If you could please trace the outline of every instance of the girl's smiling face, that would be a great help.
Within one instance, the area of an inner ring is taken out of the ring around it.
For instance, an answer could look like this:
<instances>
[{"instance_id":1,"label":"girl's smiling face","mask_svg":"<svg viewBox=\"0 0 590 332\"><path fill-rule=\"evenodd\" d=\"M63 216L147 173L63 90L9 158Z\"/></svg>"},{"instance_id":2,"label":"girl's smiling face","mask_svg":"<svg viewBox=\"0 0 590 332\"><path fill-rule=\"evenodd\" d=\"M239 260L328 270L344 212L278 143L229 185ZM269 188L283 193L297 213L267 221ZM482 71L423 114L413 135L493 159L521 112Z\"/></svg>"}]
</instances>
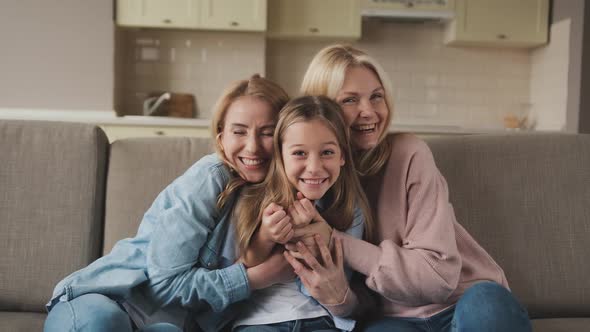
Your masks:
<instances>
[{"instance_id":1,"label":"girl's smiling face","mask_svg":"<svg viewBox=\"0 0 590 332\"><path fill-rule=\"evenodd\" d=\"M336 100L342 108L345 120L350 129L351 139L351 143L354 149L363 150L371 149L377 145L382 134L388 125L386 122L389 111L385 98L385 91L377 75L371 70L362 66L350 67L346 72L345 79L342 87L337 93Z\"/></svg>"},{"instance_id":2,"label":"girl's smiling face","mask_svg":"<svg viewBox=\"0 0 590 332\"><path fill-rule=\"evenodd\" d=\"M262 99L251 96L243 96L235 100L228 108L225 116L223 130L220 137L221 145L225 156L244 180L253 183L261 182L267 174L273 152L273 135L276 122L276 112L273 112L270 104Z\"/></svg>"},{"instance_id":3,"label":"girl's smiling face","mask_svg":"<svg viewBox=\"0 0 590 332\"><path fill-rule=\"evenodd\" d=\"M310 121L298 122L291 125L285 130L282 140L282 157L287 178L292 185L307 198L311 200L320 199L334 184L340 174L340 168L345 164L341 149L338 143L336 136L328 126L319 119Z\"/></svg>"}]
</instances>

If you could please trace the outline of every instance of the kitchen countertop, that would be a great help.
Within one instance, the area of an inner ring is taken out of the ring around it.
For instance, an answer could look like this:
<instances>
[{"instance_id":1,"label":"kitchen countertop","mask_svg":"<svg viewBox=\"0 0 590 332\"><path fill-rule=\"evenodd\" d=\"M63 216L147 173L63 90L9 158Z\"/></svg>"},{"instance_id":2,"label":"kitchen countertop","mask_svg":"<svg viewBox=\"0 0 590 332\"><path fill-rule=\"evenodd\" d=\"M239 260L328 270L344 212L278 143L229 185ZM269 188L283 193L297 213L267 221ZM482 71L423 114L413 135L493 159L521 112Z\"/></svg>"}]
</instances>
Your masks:
<instances>
[{"instance_id":1,"label":"kitchen countertop","mask_svg":"<svg viewBox=\"0 0 590 332\"><path fill-rule=\"evenodd\" d=\"M177 118L146 116L128 116L118 117L114 111L62 110L34 109L0 108L0 119L36 120L93 123L100 125L125 126L177 127L186 127L209 128L211 121L208 119L197 119ZM469 128L452 125L401 123L397 122L390 126L389 131L394 132L409 132L425 134L470 134L495 133L508 132L500 127L491 127Z\"/></svg>"}]
</instances>

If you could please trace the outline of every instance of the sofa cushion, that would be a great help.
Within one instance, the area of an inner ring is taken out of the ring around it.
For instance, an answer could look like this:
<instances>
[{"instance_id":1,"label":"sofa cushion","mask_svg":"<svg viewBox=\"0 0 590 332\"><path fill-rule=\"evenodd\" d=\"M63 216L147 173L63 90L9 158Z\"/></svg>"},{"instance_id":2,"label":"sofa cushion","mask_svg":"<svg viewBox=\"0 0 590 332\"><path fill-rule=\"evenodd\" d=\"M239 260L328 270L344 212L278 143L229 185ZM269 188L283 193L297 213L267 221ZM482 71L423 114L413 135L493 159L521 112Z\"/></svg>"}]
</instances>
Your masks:
<instances>
[{"instance_id":1,"label":"sofa cushion","mask_svg":"<svg viewBox=\"0 0 590 332\"><path fill-rule=\"evenodd\" d=\"M505 271L511 288L518 298L527 306L531 317L577 317L590 315L590 267L586 257L590 250L590 135L542 134L532 135L470 136L430 139L429 143L439 168L448 181L451 201L455 209L457 219L495 259Z\"/></svg>"},{"instance_id":2,"label":"sofa cushion","mask_svg":"<svg viewBox=\"0 0 590 332\"><path fill-rule=\"evenodd\" d=\"M47 316L45 313L38 313L10 312L0 312L0 331L21 332L42 331L43 329L44 322Z\"/></svg>"},{"instance_id":3,"label":"sofa cushion","mask_svg":"<svg viewBox=\"0 0 590 332\"><path fill-rule=\"evenodd\" d=\"M105 235L103 253L108 253L116 242L121 239L134 236L144 214L158 194L170 183L203 156L213 151L210 139L206 138L139 138L118 140L112 143L108 174L105 219Z\"/></svg>"},{"instance_id":4,"label":"sofa cushion","mask_svg":"<svg viewBox=\"0 0 590 332\"><path fill-rule=\"evenodd\" d=\"M45 312L44 305L48 300L56 283L66 275L84 266L99 257L101 244L106 163L108 154L108 141L101 129L93 125L51 122L21 121L0 121L0 198L0 272L0 311L30 311Z\"/></svg>"},{"instance_id":5,"label":"sofa cushion","mask_svg":"<svg viewBox=\"0 0 590 332\"><path fill-rule=\"evenodd\" d=\"M536 319L532 320L533 331L538 332L561 332L582 331L586 331L590 325L590 318L555 318L551 319Z\"/></svg>"}]
</instances>

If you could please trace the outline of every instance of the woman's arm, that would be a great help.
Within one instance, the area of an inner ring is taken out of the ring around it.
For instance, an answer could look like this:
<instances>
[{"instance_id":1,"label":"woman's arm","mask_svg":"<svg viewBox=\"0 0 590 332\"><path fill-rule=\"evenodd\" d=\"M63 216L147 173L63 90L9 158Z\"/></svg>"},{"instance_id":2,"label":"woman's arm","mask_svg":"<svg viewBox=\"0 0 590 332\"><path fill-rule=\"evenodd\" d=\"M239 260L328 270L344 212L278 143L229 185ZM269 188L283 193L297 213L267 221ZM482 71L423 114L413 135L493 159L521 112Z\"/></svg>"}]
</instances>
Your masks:
<instances>
[{"instance_id":1,"label":"woman's arm","mask_svg":"<svg viewBox=\"0 0 590 332\"><path fill-rule=\"evenodd\" d=\"M242 255L241 259L247 267L255 266L266 260L277 243L283 244L290 240L293 235L293 229L290 218L286 213L282 207L272 202L263 212L262 221L258 229L253 236L249 246Z\"/></svg>"},{"instance_id":2,"label":"woman's arm","mask_svg":"<svg viewBox=\"0 0 590 332\"><path fill-rule=\"evenodd\" d=\"M456 242L454 228L455 216L448 199L448 192L446 182L436 167L432 154L425 143L411 136L401 137L398 143L402 152L394 150L389 164L395 166L399 171L386 170L384 177L399 177L400 188L384 188L383 191L390 191L389 197L381 193L379 211L392 210L390 219L383 212L377 217L383 241L377 246L336 231L334 236L343 241L345 259L349 266L367 276L366 282L369 287L391 301L415 306L444 302L456 288L460 275L461 261ZM405 220L394 219L394 214L399 214L398 208L405 210ZM397 236L401 237L399 242L392 239ZM396 196L405 195L405 200Z\"/></svg>"},{"instance_id":3,"label":"woman's arm","mask_svg":"<svg viewBox=\"0 0 590 332\"><path fill-rule=\"evenodd\" d=\"M247 273L250 284L250 288L254 290L266 288L276 283L289 281L293 280L296 276L292 268L283 255L283 249L277 246L267 260L257 266L247 269Z\"/></svg>"},{"instance_id":4,"label":"woman's arm","mask_svg":"<svg viewBox=\"0 0 590 332\"><path fill-rule=\"evenodd\" d=\"M163 306L176 300L184 306L196 309L207 303L214 311L220 311L230 304L248 298L250 291L246 270L242 264L236 264L217 270L212 261L200 261L207 249L205 245L222 217L224 211L218 211L216 204L218 196L224 189L229 177L218 163L202 159L161 193L144 217L144 221L155 225L147 249L147 273L148 277L147 292L159 306Z\"/></svg>"}]
</instances>

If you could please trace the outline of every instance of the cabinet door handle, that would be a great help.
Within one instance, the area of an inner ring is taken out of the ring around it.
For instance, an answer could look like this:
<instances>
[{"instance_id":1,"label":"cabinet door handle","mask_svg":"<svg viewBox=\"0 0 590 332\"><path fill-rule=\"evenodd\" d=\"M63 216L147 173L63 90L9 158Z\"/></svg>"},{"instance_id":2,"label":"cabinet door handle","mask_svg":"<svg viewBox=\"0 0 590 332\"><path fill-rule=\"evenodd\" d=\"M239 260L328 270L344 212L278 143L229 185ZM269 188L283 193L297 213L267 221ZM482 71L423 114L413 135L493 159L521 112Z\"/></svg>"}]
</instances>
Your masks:
<instances>
[{"instance_id":1,"label":"cabinet door handle","mask_svg":"<svg viewBox=\"0 0 590 332\"><path fill-rule=\"evenodd\" d=\"M156 132L155 130L155 134L158 136L164 136L165 134L165 132L161 130L157 130Z\"/></svg>"},{"instance_id":2,"label":"cabinet door handle","mask_svg":"<svg viewBox=\"0 0 590 332\"><path fill-rule=\"evenodd\" d=\"M314 27L312 28L310 28L309 31L313 33L318 33L319 31L319 29Z\"/></svg>"},{"instance_id":3,"label":"cabinet door handle","mask_svg":"<svg viewBox=\"0 0 590 332\"><path fill-rule=\"evenodd\" d=\"M412 8L414 7L414 3L412 2L407 2L406 5L407 8Z\"/></svg>"},{"instance_id":4,"label":"cabinet door handle","mask_svg":"<svg viewBox=\"0 0 590 332\"><path fill-rule=\"evenodd\" d=\"M233 21L229 24L234 27L240 26L239 25L239 23L235 21Z\"/></svg>"},{"instance_id":5,"label":"cabinet door handle","mask_svg":"<svg viewBox=\"0 0 590 332\"><path fill-rule=\"evenodd\" d=\"M163 23L168 24L172 23L172 20L170 19L165 19L164 18Z\"/></svg>"},{"instance_id":6,"label":"cabinet door handle","mask_svg":"<svg viewBox=\"0 0 590 332\"><path fill-rule=\"evenodd\" d=\"M503 39L501 40L507 39L507 35L503 34L498 34L497 37L499 39Z\"/></svg>"}]
</instances>

